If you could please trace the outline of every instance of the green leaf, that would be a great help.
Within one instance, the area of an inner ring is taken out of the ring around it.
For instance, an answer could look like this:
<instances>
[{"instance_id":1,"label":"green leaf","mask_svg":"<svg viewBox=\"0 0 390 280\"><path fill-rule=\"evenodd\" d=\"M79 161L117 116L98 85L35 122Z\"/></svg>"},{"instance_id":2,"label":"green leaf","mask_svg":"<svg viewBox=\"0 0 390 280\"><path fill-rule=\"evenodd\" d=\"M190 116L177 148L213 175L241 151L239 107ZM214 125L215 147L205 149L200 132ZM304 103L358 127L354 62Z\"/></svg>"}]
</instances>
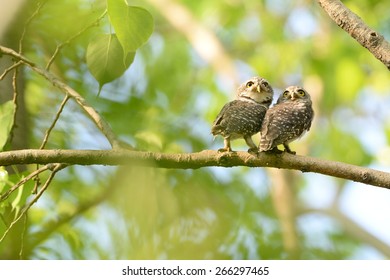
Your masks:
<instances>
[{"instance_id":1,"label":"green leaf","mask_svg":"<svg viewBox=\"0 0 390 280\"><path fill-rule=\"evenodd\" d=\"M112 25L125 52L133 52L147 41L153 31L154 23L152 15L146 10L140 7L132 6L128 6L124 0L107 0L108 14Z\"/></svg>"},{"instance_id":2,"label":"green leaf","mask_svg":"<svg viewBox=\"0 0 390 280\"><path fill-rule=\"evenodd\" d=\"M91 73L100 84L100 89L105 84L110 82L120 77L128 68L134 60L135 52L130 52L125 54L115 34L104 34L96 37L88 46L86 58L88 67Z\"/></svg>"},{"instance_id":3,"label":"green leaf","mask_svg":"<svg viewBox=\"0 0 390 280\"><path fill-rule=\"evenodd\" d=\"M13 101L10 100L0 105L0 150L3 150L4 147L7 142L9 135L10 132L12 128L14 116L15 108Z\"/></svg>"},{"instance_id":4,"label":"green leaf","mask_svg":"<svg viewBox=\"0 0 390 280\"><path fill-rule=\"evenodd\" d=\"M6 185L7 185L8 181L8 173L6 169L4 168L6 167L0 166L0 193L1 193Z\"/></svg>"}]
</instances>

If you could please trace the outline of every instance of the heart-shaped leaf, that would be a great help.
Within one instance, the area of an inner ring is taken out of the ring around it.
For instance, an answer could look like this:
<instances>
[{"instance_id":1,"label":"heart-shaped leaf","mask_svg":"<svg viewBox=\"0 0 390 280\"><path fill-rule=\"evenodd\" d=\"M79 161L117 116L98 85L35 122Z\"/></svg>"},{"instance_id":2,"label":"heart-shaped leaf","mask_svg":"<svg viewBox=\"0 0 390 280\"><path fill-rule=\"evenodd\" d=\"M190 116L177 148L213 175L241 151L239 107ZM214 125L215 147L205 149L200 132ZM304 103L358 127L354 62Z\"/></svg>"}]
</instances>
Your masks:
<instances>
[{"instance_id":1,"label":"heart-shaped leaf","mask_svg":"<svg viewBox=\"0 0 390 280\"><path fill-rule=\"evenodd\" d=\"M146 10L140 7L132 6L128 6L124 0L107 0L107 7L110 20L111 23L125 52L133 52L147 41L154 29L154 23L152 15Z\"/></svg>"},{"instance_id":2,"label":"heart-shaped leaf","mask_svg":"<svg viewBox=\"0 0 390 280\"><path fill-rule=\"evenodd\" d=\"M121 45L118 40L117 36L114 34L105 34L97 36L88 46L86 57L88 68L100 85L100 89L105 84L110 82L120 77L128 68L134 60L135 52L130 52L125 54Z\"/></svg>"}]
</instances>

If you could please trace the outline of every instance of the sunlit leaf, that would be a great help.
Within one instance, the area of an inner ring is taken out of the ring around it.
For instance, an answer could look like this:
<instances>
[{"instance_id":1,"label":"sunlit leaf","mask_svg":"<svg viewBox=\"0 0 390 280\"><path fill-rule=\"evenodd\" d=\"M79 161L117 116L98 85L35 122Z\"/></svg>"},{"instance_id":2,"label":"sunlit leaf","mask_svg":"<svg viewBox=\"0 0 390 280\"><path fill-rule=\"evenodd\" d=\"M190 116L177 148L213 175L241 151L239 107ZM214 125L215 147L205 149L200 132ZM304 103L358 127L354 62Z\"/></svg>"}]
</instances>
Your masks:
<instances>
[{"instance_id":1,"label":"sunlit leaf","mask_svg":"<svg viewBox=\"0 0 390 280\"><path fill-rule=\"evenodd\" d=\"M134 60L135 52L131 52L125 54L115 34L104 34L97 37L89 44L86 57L89 70L99 83L101 88L105 84L110 82L120 77L128 68Z\"/></svg>"},{"instance_id":2,"label":"sunlit leaf","mask_svg":"<svg viewBox=\"0 0 390 280\"><path fill-rule=\"evenodd\" d=\"M148 11L140 7L128 6L124 0L108 0L107 2L110 21L125 52L133 52L145 43L153 32L154 24L153 18Z\"/></svg>"},{"instance_id":3,"label":"sunlit leaf","mask_svg":"<svg viewBox=\"0 0 390 280\"><path fill-rule=\"evenodd\" d=\"M15 107L13 101L8 101L0 105L0 150L2 150L8 139L13 123L13 118L15 110Z\"/></svg>"},{"instance_id":4,"label":"sunlit leaf","mask_svg":"<svg viewBox=\"0 0 390 280\"><path fill-rule=\"evenodd\" d=\"M4 187L7 183L8 181L8 173L4 167L2 166L0 166L0 191L1 193Z\"/></svg>"}]
</instances>

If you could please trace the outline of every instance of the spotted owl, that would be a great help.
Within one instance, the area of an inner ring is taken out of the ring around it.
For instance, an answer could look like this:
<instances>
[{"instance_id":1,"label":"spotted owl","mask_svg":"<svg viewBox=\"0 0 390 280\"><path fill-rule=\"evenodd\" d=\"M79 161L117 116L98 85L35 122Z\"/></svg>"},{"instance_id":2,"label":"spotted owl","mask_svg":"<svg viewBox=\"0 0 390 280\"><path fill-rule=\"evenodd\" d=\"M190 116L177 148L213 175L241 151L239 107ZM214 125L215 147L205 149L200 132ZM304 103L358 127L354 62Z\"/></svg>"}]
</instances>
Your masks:
<instances>
[{"instance_id":1,"label":"spotted owl","mask_svg":"<svg viewBox=\"0 0 390 280\"><path fill-rule=\"evenodd\" d=\"M212 125L211 132L214 136L220 135L224 137L224 148L218 150L221 151L232 151L230 141L240 138L243 138L249 147L250 147L249 152L257 152L257 147L252 140L252 136L260 131L263 119L267 110L272 102L273 96L273 90L269 83L264 78L258 77L253 77L238 87L237 91L236 100L230 102L224 105Z\"/></svg>"},{"instance_id":2,"label":"spotted owl","mask_svg":"<svg viewBox=\"0 0 390 280\"><path fill-rule=\"evenodd\" d=\"M277 146L283 144L285 151L294 154L290 149L288 145L291 142L299 138L307 131L309 131L314 116L314 112L312 108L312 102L309 94L302 88L298 86L289 86L285 90L278 99L276 104L268 110L264 119L261 130L261 138L259 148L260 152L272 150L278 151Z\"/></svg>"}]
</instances>

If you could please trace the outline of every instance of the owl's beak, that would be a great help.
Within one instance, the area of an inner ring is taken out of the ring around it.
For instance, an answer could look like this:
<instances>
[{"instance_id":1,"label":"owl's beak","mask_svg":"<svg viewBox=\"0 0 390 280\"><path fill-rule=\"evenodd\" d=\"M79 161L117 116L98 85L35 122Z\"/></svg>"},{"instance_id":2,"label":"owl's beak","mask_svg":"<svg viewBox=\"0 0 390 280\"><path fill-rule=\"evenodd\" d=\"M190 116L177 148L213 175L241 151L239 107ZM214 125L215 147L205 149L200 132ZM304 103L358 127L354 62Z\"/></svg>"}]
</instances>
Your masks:
<instances>
[{"instance_id":1,"label":"owl's beak","mask_svg":"<svg viewBox=\"0 0 390 280\"><path fill-rule=\"evenodd\" d=\"M261 89L260 85L257 85L257 92L260 93L261 93Z\"/></svg>"},{"instance_id":2,"label":"owl's beak","mask_svg":"<svg viewBox=\"0 0 390 280\"><path fill-rule=\"evenodd\" d=\"M293 93L291 95L291 100L295 100L296 99L296 95L297 94Z\"/></svg>"}]
</instances>

